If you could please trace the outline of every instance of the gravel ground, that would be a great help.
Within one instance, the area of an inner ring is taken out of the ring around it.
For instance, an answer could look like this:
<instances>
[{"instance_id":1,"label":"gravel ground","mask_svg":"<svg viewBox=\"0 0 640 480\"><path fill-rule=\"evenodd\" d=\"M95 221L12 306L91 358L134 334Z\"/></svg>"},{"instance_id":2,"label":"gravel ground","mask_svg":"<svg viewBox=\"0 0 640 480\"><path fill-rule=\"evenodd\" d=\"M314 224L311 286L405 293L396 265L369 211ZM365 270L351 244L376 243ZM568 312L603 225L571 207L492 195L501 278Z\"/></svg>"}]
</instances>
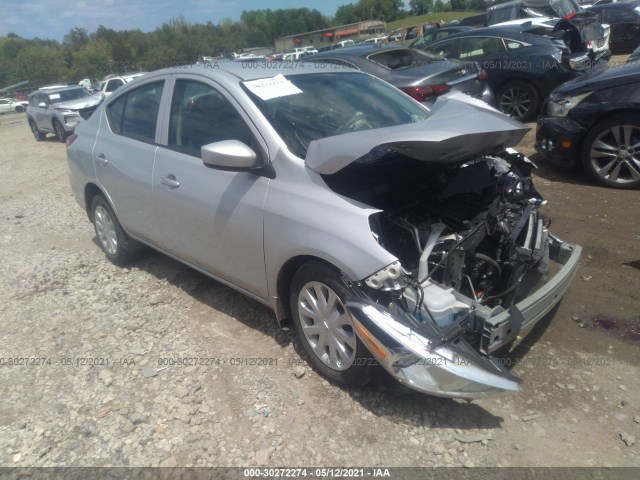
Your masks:
<instances>
[{"instance_id":1,"label":"gravel ground","mask_svg":"<svg viewBox=\"0 0 640 480\"><path fill-rule=\"evenodd\" d=\"M64 146L51 139L37 144L31 135L23 113L0 117L0 175L4 182L0 194L0 390L0 466L353 466L640 466L640 388L638 343L618 329L599 331L595 314L631 325L640 318L638 269L640 192L619 192L595 187L578 178L543 170L538 183L559 216L551 230L585 246L584 266L554 318L535 330L506 360L521 358L513 370L524 379L522 393L502 398L470 402L441 399L414 393L383 377L372 387L356 390L341 389L320 378L301 359L293 333L277 328L272 311L180 264L150 251L127 269L109 264L97 245L91 225L69 191ZM595 196L616 210L603 222L591 221L590 198ZM606 236L613 239L609 252L597 250ZM565 210L570 202L582 205L582 209ZM604 266L597 263L601 257L611 262Z\"/></svg>"}]
</instances>

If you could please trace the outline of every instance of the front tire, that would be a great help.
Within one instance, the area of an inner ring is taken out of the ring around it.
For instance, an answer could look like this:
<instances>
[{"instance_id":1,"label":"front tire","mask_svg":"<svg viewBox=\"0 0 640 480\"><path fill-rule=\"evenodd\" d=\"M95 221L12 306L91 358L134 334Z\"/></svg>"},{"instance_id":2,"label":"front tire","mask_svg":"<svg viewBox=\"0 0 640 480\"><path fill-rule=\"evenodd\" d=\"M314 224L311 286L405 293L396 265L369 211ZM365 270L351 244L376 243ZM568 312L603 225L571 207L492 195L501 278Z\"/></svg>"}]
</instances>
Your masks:
<instances>
[{"instance_id":1,"label":"front tire","mask_svg":"<svg viewBox=\"0 0 640 480\"><path fill-rule=\"evenodd\" d=\"M340 280L340 274L336 269L318 261L312 261L303 265L296 273L292 281L290 303L294 326L303 349L312 367L319 373L333 382L345 386L361 386L370 382L373 372L373 359L356 334L352 318L344 306L347 290Z\"/></svg>"},{"instance_id":2,"label":"front tire","mask_svg":"<svg viewBox=\"0 0 640 480\"><path fill-rule=\"evenodd\" d=\"M640 120L634 115L621 115L601 122L594 127L584 139L582 154L582 163L585 170L596 182L607 187L623 189L640 187Z\"/></svg>"},{"instance_id":3,"label":"front tire","mask_svg":"<svg viewBox=\"0 0 640 480\"><path fill-rule=\"evenodd\" d=\"M101 195L96 195L93 199L91 209L92 219L96 235L102 249L109 260L118 265L123 265L129 262L138 255L140 244L134 240L128 237L122 228L107 200Z\"/></svg>"},{"instance_id":4,"label":"front tire","mask_svg":"<svg viewBox=\"0 0 640 480\"><path fill-rule=\"evenodd\" d=\"M526 82L518 81L514 81L508 83L500 88L496 96L496 102L499 110L517 120L522 122L526 122L532 119L538 114L540 107L540 96L534 87Z\"/></svg>"},{"instance_id":5,"label":"front tire","mask_svg":"<svg viewBox=\"0 0 640 480\"><path fill-rule=\"evenodd\" d=\"M46 134L40 131L37 126L34 120L29 120L29 125L36 140L37 141L43 141L45 138Z\"/></svg>"},{"instance_id":6,"label":"front tire","mask_svg":"<svg viewBox=\"0 0 640 480\"><path fill-rule=\"evenodd\" d=\"M66 133L59 121L55 120L53 122L53 127L54 133L56 137L59 142L64 143L66 140Z\"/></svg>"}]
</instances>

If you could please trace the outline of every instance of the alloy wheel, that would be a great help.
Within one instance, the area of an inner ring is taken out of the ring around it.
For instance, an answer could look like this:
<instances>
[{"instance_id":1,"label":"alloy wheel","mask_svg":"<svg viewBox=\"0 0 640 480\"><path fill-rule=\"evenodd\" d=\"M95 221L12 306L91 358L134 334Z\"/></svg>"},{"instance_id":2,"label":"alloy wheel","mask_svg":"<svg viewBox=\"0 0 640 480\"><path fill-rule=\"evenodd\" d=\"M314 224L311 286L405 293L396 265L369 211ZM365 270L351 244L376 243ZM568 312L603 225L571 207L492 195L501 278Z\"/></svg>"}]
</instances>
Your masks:
<instances>
[{"instance_id":1,"label":"alloy wheel","mask_svg":"<svg viewBox=\"0 0 640 480\"><path fill-rule=\"evenodd\" d=\"M590 164L596 174L609 182L622 186L629 184L640 182L640 127L633 125L616 125L605 130L597 136L591 146L589 157Z\"/></svg>"},{"instance_id":2,"label":"alloy wheel","mask_svg":"<svg viewBox=\"0 0 640 480\"><path fill-rule=\"evenodd\" d=\"M357 341L351 318L337 294L324 283L313 281L304 285L298 296L298 309L303 334L314 353L322 362L330 368L337 371L344 371L353 365L356 355Z\"/></svg>"},{"instance_id":3,"label":"alloy wheel","mask_svg":"<svg viewBox=\"0 0 640 480\"><path fill-rule=\"evenodd\" d=\"M111 255L116 255L118 247L117 235L114 223L106 209L103 206L99 205L95 208L94 218L98 238L104 250Z\"/></svg>"},{"instance_id":4,"label":"alloy wheel","mask_svg":"<svg viewBox=\"0 0 640 480\"><path fill-rule=\"evenodd\" d=\"M502 94L499 100L499 107L502 112L510 116L517 118L521 118L525 117L531 108L533 100L529 92L524 88L517 85L513 85L506 89Z\"/></svg>"}]
</instances>

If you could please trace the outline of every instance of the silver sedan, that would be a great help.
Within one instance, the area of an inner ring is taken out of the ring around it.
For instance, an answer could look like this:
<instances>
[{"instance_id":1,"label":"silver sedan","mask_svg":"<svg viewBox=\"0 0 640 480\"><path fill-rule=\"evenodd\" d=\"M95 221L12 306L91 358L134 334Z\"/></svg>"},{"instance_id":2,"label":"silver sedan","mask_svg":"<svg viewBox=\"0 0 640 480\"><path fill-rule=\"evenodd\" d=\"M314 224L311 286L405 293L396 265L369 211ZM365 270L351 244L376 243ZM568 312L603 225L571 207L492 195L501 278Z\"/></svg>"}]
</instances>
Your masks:
<instances>
[{"instance_id":1,"label":"silver sedan","mask_svg":"<svg viewBox=\"0 0 640 480\"><path fill-rule=\"evenodd\" d=\"M528 128L462 93L445 94L428 108L386 83L364 73L342 68L319 69L313 64L225 62L152 72L119 89L67 138L70 182L76 198L95 226L96 235L107 257L116 264L131 261L142 245L150 246L273 308L280 324L293 323L310 364L326 378L343 385L362 385L381 367L410 388L438 396L474 398L518 390L519 380L490 354L528 332L563 296L575 274L581 250L554 237L538 207L543 201L531 182L532 163L510 148L521 140ZM549 279L550 263L559 264Z\"/></svg>"}]
</instances>

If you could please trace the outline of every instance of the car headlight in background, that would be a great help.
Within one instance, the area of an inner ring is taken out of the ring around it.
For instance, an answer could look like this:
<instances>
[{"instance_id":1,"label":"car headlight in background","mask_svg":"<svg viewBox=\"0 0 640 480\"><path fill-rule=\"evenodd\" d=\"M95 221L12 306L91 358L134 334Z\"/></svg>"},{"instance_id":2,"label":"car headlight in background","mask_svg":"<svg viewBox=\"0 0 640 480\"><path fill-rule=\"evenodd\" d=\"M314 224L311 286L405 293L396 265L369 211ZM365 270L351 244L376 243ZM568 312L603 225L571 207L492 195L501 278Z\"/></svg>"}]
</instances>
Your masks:
<instances>
[{"instance_id":1,"label":"car headlight in background","mask_svg":"<svg viewBox=\"0 0 640 480\"><path fill-rule=\"evenodd\" d=\"M582 94L572 97L561 99L551 100L547 103L546 114L553 117L566 117L569 112L570 111L586 98L594 92L587 92Z\"/></svg>"}]
</instances>

